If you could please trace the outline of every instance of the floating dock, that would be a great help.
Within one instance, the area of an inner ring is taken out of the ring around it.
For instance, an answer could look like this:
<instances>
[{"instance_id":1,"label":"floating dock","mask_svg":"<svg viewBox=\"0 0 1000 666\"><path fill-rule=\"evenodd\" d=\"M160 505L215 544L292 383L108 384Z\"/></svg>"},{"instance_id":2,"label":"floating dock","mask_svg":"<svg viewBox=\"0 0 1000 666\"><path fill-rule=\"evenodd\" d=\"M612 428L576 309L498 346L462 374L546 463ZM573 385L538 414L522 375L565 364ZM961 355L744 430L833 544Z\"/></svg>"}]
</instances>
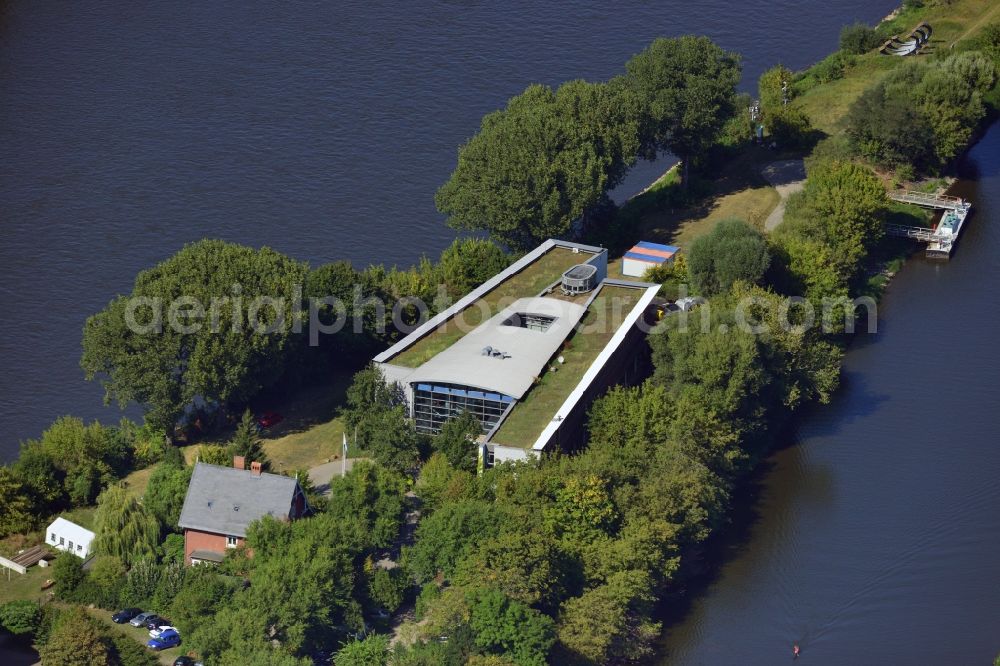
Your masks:
<instances>
[{"instance_id":1,"label":"floating dock","mask_svg":"<svg viewBox=\"0 0 1000 666\"><path fill-rule=\"evenodd\" d=\"M923 207L943 211L941 219L935 227L931 228L886 224L886 230L890 235L914 239L928 244L925 254L928 258L949 258L971 208L971 204L960 198L944 195L937 195L911 191L889 193L890 199Z\"/></svg>"}]
</instances>

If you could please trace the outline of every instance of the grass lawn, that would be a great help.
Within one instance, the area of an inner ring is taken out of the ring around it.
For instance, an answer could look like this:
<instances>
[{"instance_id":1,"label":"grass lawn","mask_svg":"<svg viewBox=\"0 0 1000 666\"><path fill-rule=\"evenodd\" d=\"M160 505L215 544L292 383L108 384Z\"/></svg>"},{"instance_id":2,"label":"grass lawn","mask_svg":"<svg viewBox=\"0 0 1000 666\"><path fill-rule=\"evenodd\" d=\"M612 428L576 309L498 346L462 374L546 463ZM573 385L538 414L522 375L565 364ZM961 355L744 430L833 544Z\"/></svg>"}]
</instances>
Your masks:
<instances>
[{"instance_id":1,"label":"grass lawn","mask_svg":"<svg viewBox=\"0 0 1000 666\"><path fill-rule=\"evenodd\" d=\"M87 529L93 530L94 524L94 518L96 511L96 506L89 506L74 509L70 511L60 513L59 515L66 519L79 525Z\"/></svg>"},{"instance_id":2,"label":"grass lawn","mask_svg":"<svg viewBox=\"0 0 1000 666\"><path fill-rule=\"evenodd\" d=\"M145 468L134 471L126 476L122 481L127 492L130 497L141 498L144 494L148 485L150 477L155 466Z\"/></svg>"},{"instance_id":3,"label":"grass lawn","mask_svg":"<svg viewBox=\"0 0 1000 666\"><path fill-rule=\"evenodd\" d=\"M910 58L880 55L876 50L858 57L856 64L848 70L842 79L818 85L799 96L791 103L803 110L810 118L814 127L828 134L833 134L843 129L842 123L850 106L864 90L878 82L890 71ZM1000 5L993 0L957 0L948 4L941 3L918 9L905 11L891 21L892 29L898 34L907 34L922 21L930 23L933 29L930 46L925 48L918 57L926 57L934 52L949 52L954 44L976 37L983 27L992 21L1000 20Z\"/></svg>"},{"instance_id":4,"label":"grass lawn","mask_svg":"<svg viewBox=\"0 0 1000 666\"><path fill-rule=\"evenodd\" d=\"M51 590L42 590L41 586L47 579L51 578L51 568L42 568L36 565L28 569L26 574L22 575L4 568L0 568L0 604L16 600L27 600L42 602L46 600Z\"/></svg>"},{"instance_id":5,"label":"grass lawn","mask_svg":"<svg viewBox=\"0 0 1000 666\"><path fill-rule=\"evenodd\" d=\"M418 367L451 345L484 320L484 314L493 315L499 311L498 304L519 298L535 296L548 286L560 278L563 272L572 266L586 261L591 256L577 254L566 248L554 247L516 274L507 279L476 302L390 360L392 364L408 367Z\"/></svg>"},{"instance_id":6,"label":"grass lawn","mask_svg":"<svg viewBox=\"0 0 1000 666\"><path fill-rule=\"evenodd\" d=\"M306 386L286 395L269 400L265 409L279 413L285 418L262 434L263 447L272 465L272 470L279 473L312 468L340 456L344 426L337 410L345 403L345 395L353 376L353 372L345 371L331 376L329 380L321 385ZM229 435L225 434L219 437L206 439L180 448L187 464L194 463L201 446L226 445ZM135 471L126 478L130 491L140 495L145 489L151 469ZM360 452L349 449L349 456L356 456Z\"/></svg>"},{"instance_id":7,"label":"grass lawn","mask_svg":"<svg viewBox=\"0 0 1000 666\"><path fill-rule=\"evenodd\" d=\"M693 182L691 186L695 194L683 196L680 190L681 186L679 171L675 166L655 184L623 206L619 213L619 220L631 220L638 231L638 239L679 246L683 250L696 238L710 231L720 220L737 217L752 223L762 223L780 200L779 193L760 176L761 166L779 158L774 152L758 148L751 148L725 164L718 178ZM621 277L621 259L617 258L609 263L609 277ZM686 199L694 199L693 203L674 203Z\"/></svg>"},{"instance_id":8,"label":"grass lawn","mask_svg":"<svg viewBox=\"0 0 1000 666\"><path fill-rule=\"evenodd\" d=\"M564 363L555 371L546 371L520 402L515 406L494 437L492 441L510 446L529 447L533 444L562 404L577 385L596 357L606 346L618 329L621 323L644 292L640 289L605 286L594 300L584 317L579 328L568 338L559 354L564 357Z\"/></svg>"}]
</instances>

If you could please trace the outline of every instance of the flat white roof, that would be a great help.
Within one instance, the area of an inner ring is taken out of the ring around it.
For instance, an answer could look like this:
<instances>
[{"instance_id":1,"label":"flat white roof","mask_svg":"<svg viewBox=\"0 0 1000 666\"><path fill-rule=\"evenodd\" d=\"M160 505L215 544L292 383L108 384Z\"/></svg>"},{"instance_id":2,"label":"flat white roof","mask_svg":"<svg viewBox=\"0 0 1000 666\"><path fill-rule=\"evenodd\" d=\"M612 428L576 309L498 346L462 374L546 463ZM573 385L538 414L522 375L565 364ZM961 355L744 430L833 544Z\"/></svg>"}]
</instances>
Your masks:
<instances>
[{"instance_id":1,"label":"flat white roof","mask_svg":"<svg viewBox=\"0 0 1000 666\"><path fill-rule=\"evenodd\" d=\"M447 383L468 386L499 393L519 399L530 389L534 382L586 312L586 308L581 305L550 297L535 297L520 299L467 334L448 348L417 368L404 379L411 383ZM515 314L541 315L555 318L548 329L543 332L502 323ZM485 347L501 352L504 358L482 353Z\"/></svg>"}]
</instances>

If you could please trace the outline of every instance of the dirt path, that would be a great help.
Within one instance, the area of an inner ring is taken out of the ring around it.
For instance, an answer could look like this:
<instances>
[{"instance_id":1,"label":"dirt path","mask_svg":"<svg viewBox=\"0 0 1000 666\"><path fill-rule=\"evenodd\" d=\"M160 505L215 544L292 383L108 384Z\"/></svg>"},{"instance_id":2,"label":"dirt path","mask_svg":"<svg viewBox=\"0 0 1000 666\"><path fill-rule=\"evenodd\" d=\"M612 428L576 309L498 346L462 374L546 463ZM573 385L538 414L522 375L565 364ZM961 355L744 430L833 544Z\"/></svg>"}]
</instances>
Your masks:
<instances>
[{"instance_id":1,"label":"dirt path","mask_svg":"<svg viewBox=\"0 0 1000 666\"><path fill-rule=\"evenodd\" d=\"M779 203L766 219L764 225L765 231L771 231L779 225L783 220L787 198L792 194L803 189L805 182L805 172L803 160L787 160L769 164L761 170L761 175L771 184L781 197Z\"/></svg>"},{"instance_id":2,"label":"dirt path","mask_svg":"<svg viewBox=\"0 0 1000 666\"><path fill-rule=\"evenodd\" d=\"M981 18L967 30L958 37L952 41L952 46L969 36L973 32L983 25L986 21L990 19L1000 11L1000 3L999 5L994 6L992 10L985 12Z\"/></svg>"}]
</instances>

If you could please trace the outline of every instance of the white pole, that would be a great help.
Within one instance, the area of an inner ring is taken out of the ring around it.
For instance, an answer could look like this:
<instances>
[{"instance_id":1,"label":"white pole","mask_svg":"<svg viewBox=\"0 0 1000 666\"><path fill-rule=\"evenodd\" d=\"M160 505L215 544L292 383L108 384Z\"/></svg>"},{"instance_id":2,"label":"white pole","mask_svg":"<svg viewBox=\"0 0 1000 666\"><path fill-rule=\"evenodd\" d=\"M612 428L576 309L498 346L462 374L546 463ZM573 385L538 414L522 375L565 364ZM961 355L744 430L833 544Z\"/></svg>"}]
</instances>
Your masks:
<instances>
[{"instance_id":1,"label":"white pole","mask_svg":"<svg viewBox=\"0 0 1000 666\"><path fill-rule=\"evenodd\" d=\"M348 443L346 433L343 433L342 460L342 477L346 476L346 466L348 450Z\"/></svg>"}]
</instances>

